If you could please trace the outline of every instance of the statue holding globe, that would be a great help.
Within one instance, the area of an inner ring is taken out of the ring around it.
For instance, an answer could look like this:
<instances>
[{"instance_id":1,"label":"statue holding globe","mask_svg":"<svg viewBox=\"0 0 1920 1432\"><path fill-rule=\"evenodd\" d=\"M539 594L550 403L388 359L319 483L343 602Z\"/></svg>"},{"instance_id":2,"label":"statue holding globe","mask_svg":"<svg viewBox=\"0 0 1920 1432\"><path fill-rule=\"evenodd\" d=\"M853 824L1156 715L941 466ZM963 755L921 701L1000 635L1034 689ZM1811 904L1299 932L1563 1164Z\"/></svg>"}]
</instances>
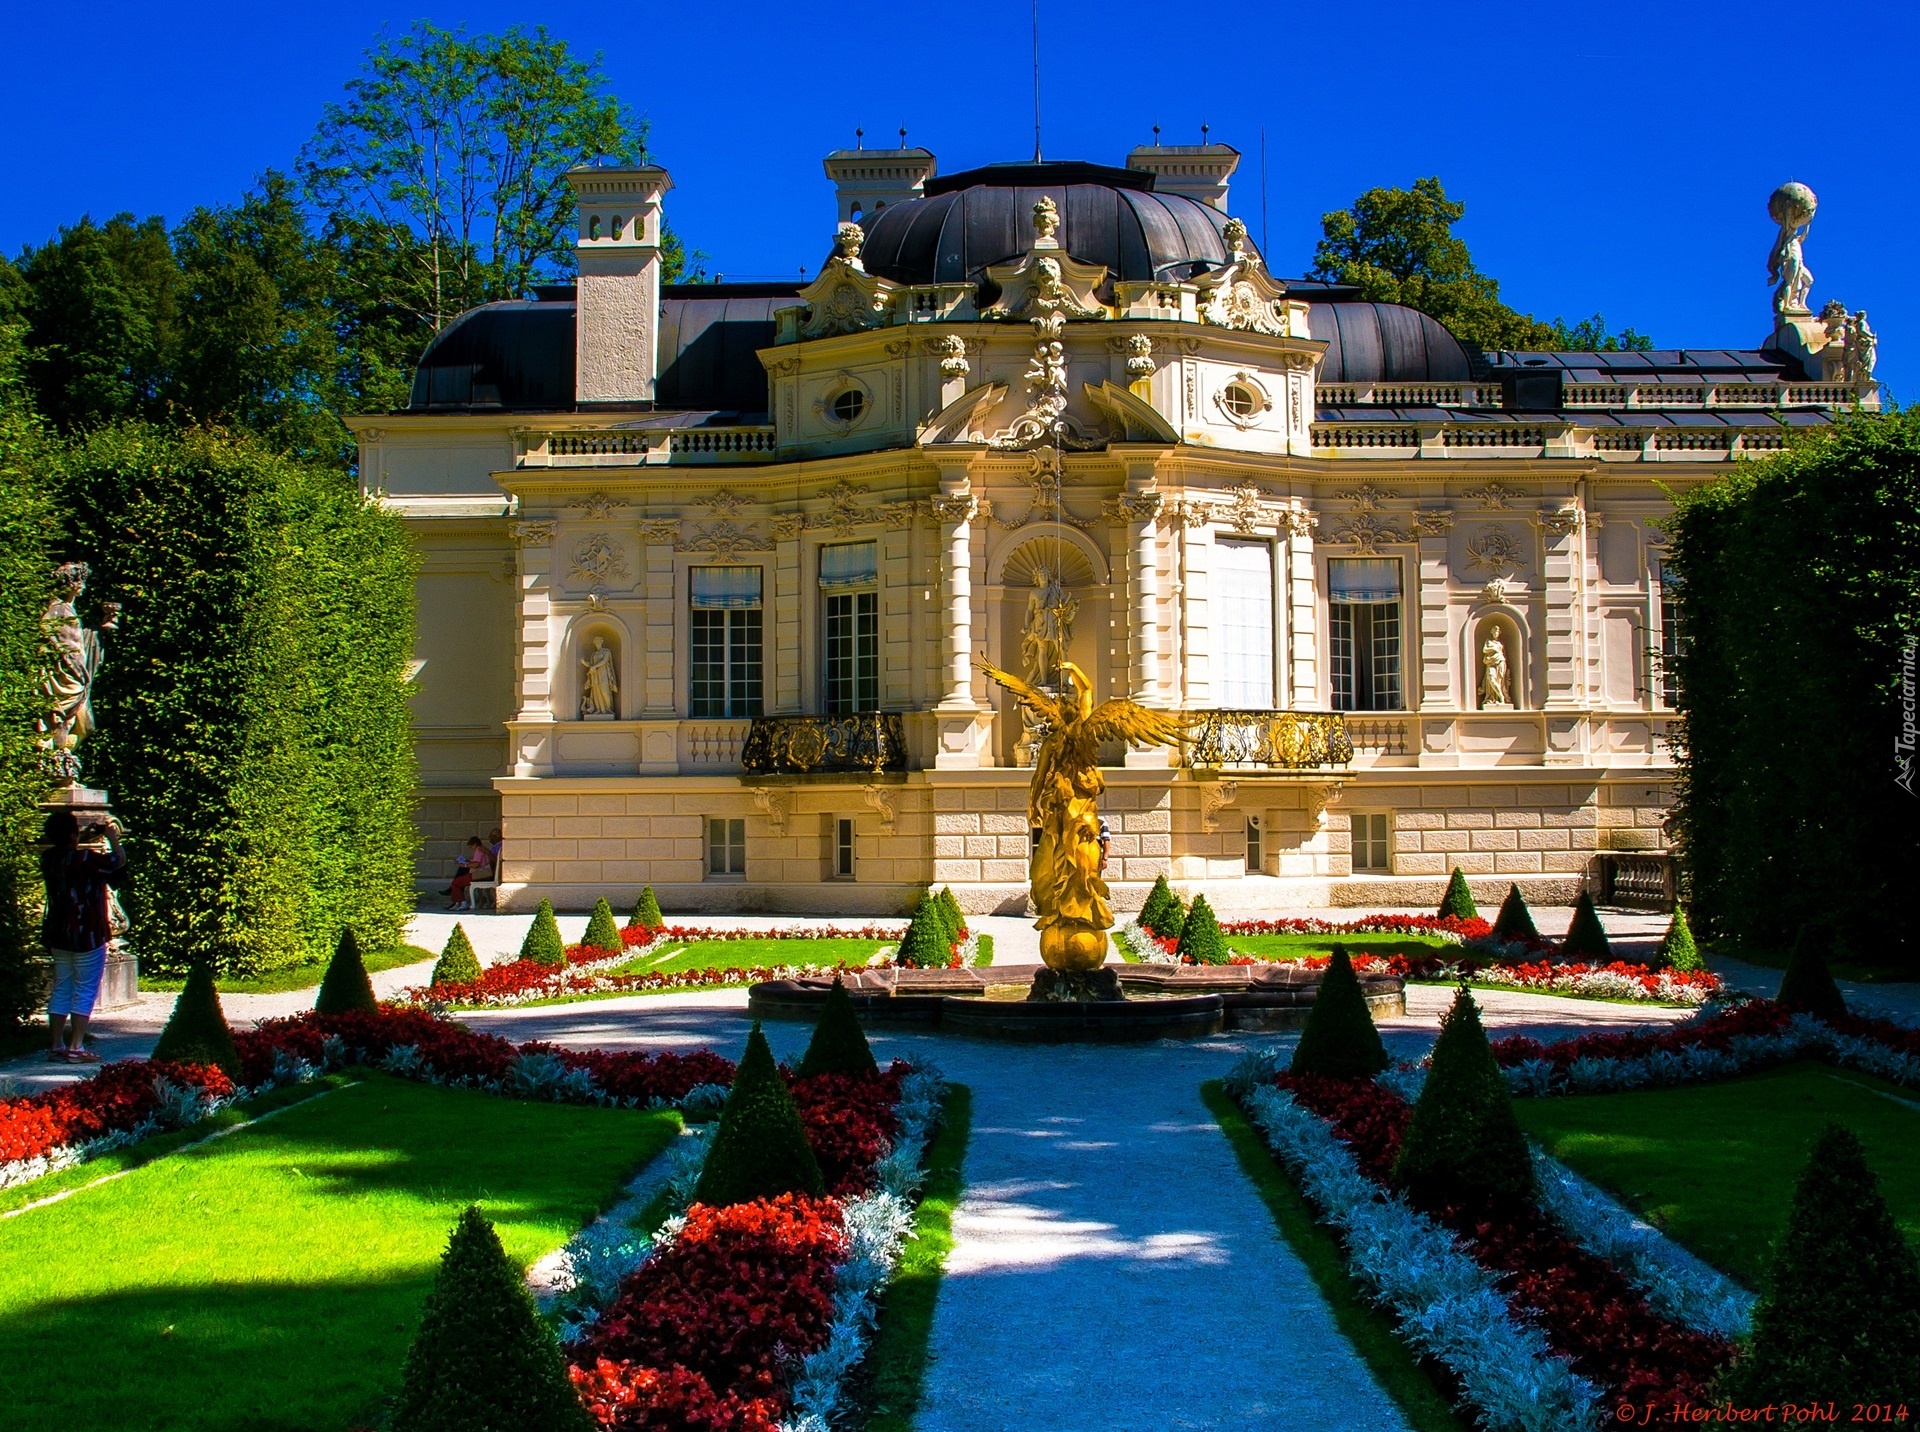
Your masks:
<instances>
[{"instance_id":1,"label":"statue holding globe","mask_svg":"<svg viewBox=\"0 0 1920 1432\"><path fill-rule=\"evenodd\" d=\"M1797 182L1790 182L1777 188L1769 199L1768 213L1779 226L1779 232L1769 258L1768 269L1769 279L1777 283L1773 300L1775 312L1781 319L1813 316L1807 298L1813 283L1813 275L1806 265L1803 250L1803 241L1817 209L1817 199L1810 187Z\"/></svg>"}]
</instances>

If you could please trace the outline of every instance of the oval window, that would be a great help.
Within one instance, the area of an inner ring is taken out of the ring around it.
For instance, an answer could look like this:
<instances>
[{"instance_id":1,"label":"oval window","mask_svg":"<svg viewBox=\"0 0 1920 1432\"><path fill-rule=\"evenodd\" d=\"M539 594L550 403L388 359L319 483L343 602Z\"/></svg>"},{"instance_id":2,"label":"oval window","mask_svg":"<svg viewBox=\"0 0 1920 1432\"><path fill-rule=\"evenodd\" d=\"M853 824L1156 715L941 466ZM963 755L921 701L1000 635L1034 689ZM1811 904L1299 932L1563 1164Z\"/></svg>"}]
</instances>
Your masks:
<instances>
[{"instance_id":1,"label":"oval window","mask_svg":"<svg viewBox=\"0 0 1920 1432\"><path fill-rule=\"evenodd\" d=\"M1249 385L1242 383L1231 383L1222 394L1222 403L1230 415L1237 419L1245 420L1257 415L1265 406L1262 396Z\"/></svg>"},{"instance_id":2,"label":"oval window","mask_svg":"<svg viewBox=\"0 0 1920 1432\"><path fill-rule=\"evenodd\" d=\"M849 425L857 421L863 413L866 403L865 395L857 389L848 389L837 395L830 404L830 409L836 421Z\"/></svg>"}]
</instances>

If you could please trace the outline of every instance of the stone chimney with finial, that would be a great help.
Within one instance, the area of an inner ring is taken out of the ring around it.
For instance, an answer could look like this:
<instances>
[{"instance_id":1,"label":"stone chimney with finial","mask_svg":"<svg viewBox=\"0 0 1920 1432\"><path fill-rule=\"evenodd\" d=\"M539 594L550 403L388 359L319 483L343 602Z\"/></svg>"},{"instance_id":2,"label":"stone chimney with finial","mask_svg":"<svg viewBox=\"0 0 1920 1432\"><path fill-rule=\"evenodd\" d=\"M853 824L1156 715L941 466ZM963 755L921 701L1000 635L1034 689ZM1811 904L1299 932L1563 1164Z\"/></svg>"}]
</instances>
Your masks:
<instances>
[{"instance_id":1,"label":"stone chimney with finial","mask_svg":"<svg viewBox=\"0 0 1920 1432\"><path fill-rule=\"evenodd\" d=\"M651 165L632 166L582 166L567 172L578 212L575 395L579 407L649 405L654 402L662 272L661 249L664 192L672 186L667 170Z\"/></svg>"},{"instance_id":2,"label":"stone chimney with finial","mask_svg":"<svg viewBox=\"0 0 1920 1432\"><path fill-rule=\"evenodd\" d=\"M863 131L856 131L856 148L831 152L824 160L825 175L836 184L837 223L858 222L872 217L888 205L922 197L924 183L936 173L936 157L927 149L907 146L905 128L900 129L900 148L868 150L862 147Z\"/></svg>"}]
</instances>

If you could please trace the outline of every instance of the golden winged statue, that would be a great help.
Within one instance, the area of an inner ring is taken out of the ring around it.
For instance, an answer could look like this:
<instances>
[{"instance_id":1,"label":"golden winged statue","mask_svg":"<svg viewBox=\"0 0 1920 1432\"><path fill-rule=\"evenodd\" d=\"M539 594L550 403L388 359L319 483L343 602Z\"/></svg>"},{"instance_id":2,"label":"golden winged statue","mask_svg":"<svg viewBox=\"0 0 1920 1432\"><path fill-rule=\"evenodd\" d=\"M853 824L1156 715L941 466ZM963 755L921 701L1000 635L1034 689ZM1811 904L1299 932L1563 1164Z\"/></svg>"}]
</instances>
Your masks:
<instances>
[{"instance_id":1,"label":"golden winged statue","mask_svg":"<svg viewBox=\"0 0 1920 1432\"><path fill-rule=\"evenodd\" d=\"M1124 698L1094 704L1090 679L1071 661L1060 662L1063 691L1058 697L982 660L980 667L1034 713L1046 732L1037 749L1029 797L1029 819L1040 834L1030 859L1030 888L1038 916L1043 961L1055 971L1087 971L1104 963L1113 915L1101 869L1099 798L1105 784L1097 762L1100 746L1118 738L1135 744L1174 745L1183 739L1184 727L1176 714L1150 710Z\"/></svg>"}]
</instances>

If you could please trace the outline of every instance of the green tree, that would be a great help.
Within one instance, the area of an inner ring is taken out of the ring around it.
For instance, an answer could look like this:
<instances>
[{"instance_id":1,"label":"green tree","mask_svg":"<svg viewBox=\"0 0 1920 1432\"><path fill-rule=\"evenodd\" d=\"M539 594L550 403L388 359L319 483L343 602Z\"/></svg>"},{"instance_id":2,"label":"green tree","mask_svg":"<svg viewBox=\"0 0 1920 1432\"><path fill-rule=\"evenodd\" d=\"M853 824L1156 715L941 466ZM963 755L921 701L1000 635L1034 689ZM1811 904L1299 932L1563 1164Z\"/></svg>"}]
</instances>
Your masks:
<instances>
[{"instance_id":1,"label":"green tree","mask_svg":"<svg viewBox=\"0 0 1920 1432\"><path fill-rule=\"evenodd\" d=\"M1513 883L1501 907L1491 932L1492 936L1500 941L1537 940L1539 936L1524 897L1517 884Z\"/></svg>"},{"instance_id":2,"label":"green tree","mask_svg":"<svg viewBox=\"0 0 1920 1432\"><path fill-rule=\"evenodd\" d=\"M1827 1019L1842 1018L1847 1012L1844 997L1831 973L1828 956L1833 940L1832 924L1816 917L1805 923L1797 934L1775 999L1790 1010L1808 1013Z\"/></svg>"},{"instance_id":3,"label":"green tree","mask_svg":"<svg viewBox=\"0 0 1920 1432\"><path fill-rule=\"evenodd\" d=\"M217 1065L236 1081L240 1075L240 1060L219 999L210 962L203 960L194 962L167 1022L150 1055L154 1060Z\"/></svg>"},{"instance_id":4,"label":"green tree","mask_svg":"<svg viewBox=\"0 0 1920 1432\"><path fill-rule=\"evenodd\" d=\"M1583 889L1577 899L1567 934L1558 952L1561 960L1602 964L1610 962L1613 958L1608 938L1589 892Z\"/></svg>"},{"instance_id":5,"label":"green tree","mask_svg":"<svg viewBox=\"0 0 1920 1432\"><path fill-rule=\"evenodd\" d=\"M498 35L471 35L420 21L399 35L385 34L373 46L341 102L328 105L297 166L309 202L344 232L360 224L379 234L405 262L389 297L438 328L459 312L491 299L522 296L537 279L572 273L574 207L565 171L595 160L644 161L647 125L609 93L599 56L583 59L543 27L513 27Z\"/></svg>"},{"instance_id":6,"label":"green tree","mask_svg":"<svg viewBox=\"0 0 1920 1432\"><path fill-rule=\"evenodd\" d=\"M1692 935L1683 905L1676 902L1670 924L1656 952L1655 963L1682 972L1693 972L1706 968Z\"/></svg>"},{"instance_id":7,"label":"green tree","mask_svg":"<svg viewBox=\"0 0 1920 1432\"><path fill-rule=\"evenodd\" d=\"M1390 1063L1345 945L1335 944L1289 1067L1291 1073L1367 1079L1381 1072Z\"/></svg>"},{"instance_id":8,"label":"green tree","mask_svg":"<svg viewBox=\"0 0 1920 1432\"><path fill-rule=\"evenodd\" d=\"M1477 269L1465 242L1452 232L1467 210L1464 203L1449 199L1437 177L1417 179L1412 189L1376 188L1362 193L1349 208L1322 215L1323 236L1316 249L1310 277L1357 286L1364 298L1408 305L1432 316L1462 340L1490 350L1617 347L1651 348L1651 340L1630 330L1609 341L1599 314L1570 329L1561 319L1546 325L1500 301L1498 282Z\"/></svg>"},{"instance_id":9,"label":"green tree","mask_svg":"<svg viewBox=\"0 0 1920 1432\"><path fill-rule=\"evenodd\" d=\"M1412 1113L1392 1175L1416 1205L1431 1210L1458 1203L1474 1205L1514 1203L1531 1197L1535 1187L1529 1150L1512 1108L1507 1083L1490 1049L1475 1001L1463 985L1443 1022L1434 1048L1428 1077Z\"/></svg>"},{"instance_id":10,"label":"green tree","mask_svg":"<svg viewBox=\"0 0 1920 1432\"><path fill-rule=\"evenodd\" d=\"M775 1065L758 1020L753 1024L696 1190L696 1200L717 1207L792 1192L819 1195L825 1190L821 1172L796 1106Z\"/></svg>"},{"instance_id":11,"label":"green tree","mask_svg":"<svg viewBox=\"0 0 1920 1432\"><path fill-rule=\"evenodd\" d=\"M619 929L608 901L602 896L594 905L582 943L595 948L615 953L621 952L624 948Z\"/></svg>"},{"instance_id":12,"label":"green tree","mask_svg":"<svg viewBox=\"0 0 1920 1432\"><path fill-rule=\"evenodd\" d=\"M664 919L653 888L648 884L643 889L634 906L628 922L629 927L644 929L658 929L663 927Z\"/></svg>"}]
</instances>

